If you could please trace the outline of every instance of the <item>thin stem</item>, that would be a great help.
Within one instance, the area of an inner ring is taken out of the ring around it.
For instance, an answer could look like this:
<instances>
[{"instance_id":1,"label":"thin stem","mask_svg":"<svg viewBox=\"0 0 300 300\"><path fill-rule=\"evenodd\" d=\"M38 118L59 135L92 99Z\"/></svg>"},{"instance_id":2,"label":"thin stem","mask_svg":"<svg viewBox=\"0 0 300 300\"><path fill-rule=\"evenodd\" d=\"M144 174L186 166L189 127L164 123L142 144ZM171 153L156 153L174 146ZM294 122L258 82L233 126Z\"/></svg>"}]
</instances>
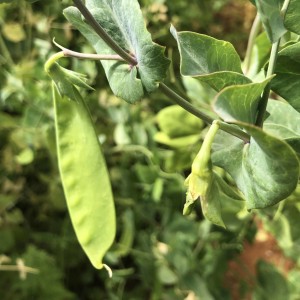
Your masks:
<instances>
[{"instance_id":1,"label":"thin stem","mask_svg":"<svg viewBox=\"0 0 300 300\"><path fill-rule=\"evenodd\" d=\"M82 53L71 50L64 47L59 44L53 40L53 42L57 47L61 49L65 57L74 57L80 59L100 60L113 60L124 61L124 60L121 56L117 55L106 55L94 54Z\"/></svg>"},{"instance_id":2,"label":"thin stem","mask_svg":"<svg viewBox=\"0 0 300 300\"><path fill-rule=\"evenodd\" d=\"M120 56L126 61L132 65L137 65L137 62L135 58L121 48L107 33L102 27L95 19L88 9L86 7L82 2L81 0L73 0L74 4L79 10L85 18L87 23L90 25L106 44Z\"/></svg>"},{"instance_id":3,"label":"thin stem","mask_svg":"<svg viewBox=\"0 0 300 300\"><path fill-rule=\"evenodd\" d=\"M250 33L247 48L245 57L244 62L244 73L247 73L250 67L253 50L255 44L255 40L260 30L261 24L260 19L258 14L257 14L253 22L253 24Z\"/></svg>"},{"instance_id":4,"label":"thin stem","mask_svg":"<svg viewBox=\"0 0 300 300\"><path fill-rule=\"evenodd\" d=\"M262 127L263 126L264 118L267 107L269 97L271 90L271 85L269 82L265 88L263 93L261 97L260 103L258 109L258 114L256 122L256 126ZM272 47L269 62L268 68L266 76L267 77L271 76L274 72L278 54L278 51L281 39L278 40L278 41L272 44ZM290 0L285 0L282 7L281 11L283 19L284 20L288 6L289 6Z\"/></svg>"},{"instance_id":5,"label":"thin stem","mask_svg":"<svg viewBox=\"0 0 300 300\"><path fill-rule=\"evenodd\" d=\"M208 124L212 124L214 120L214 119L209 116L205 114L200 110L194 106L163 83L160 83L159 85L163 93L166 95L173 101L192 114L201 119ZM220 129L226 132L239 138L245 142L247 143L250 139L249 135L238 128L232 125L219 121L220 123Z\"/></svg>"},{"instance_id":6,"label":"thin stem","mask_svg":"<svg viewBox=\"0 0 300 300\"><path fill-rule=\"evenodd\" d=\"M47 61L44 66L45 71L48 73L49 73L49 71L52 65L59 59L63 57L64 57L64 55L63 51L59 51L61 52L56 53L50 57Z\"/></svg>"}]
</instances>

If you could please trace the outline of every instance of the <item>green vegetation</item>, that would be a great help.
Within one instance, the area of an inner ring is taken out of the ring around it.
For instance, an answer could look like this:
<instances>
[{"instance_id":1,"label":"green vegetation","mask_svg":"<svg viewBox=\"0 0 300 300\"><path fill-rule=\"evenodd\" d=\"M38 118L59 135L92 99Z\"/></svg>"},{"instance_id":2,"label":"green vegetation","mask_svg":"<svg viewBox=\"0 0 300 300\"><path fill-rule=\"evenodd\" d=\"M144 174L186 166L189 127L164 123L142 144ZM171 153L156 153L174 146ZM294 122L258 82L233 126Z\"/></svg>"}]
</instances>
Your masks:
<instances>
[{"instance_id":1,"label":"green vegetation","mask_svg":"<svg viewBox=\"0 0 300 300\"><path fill-rule=\"evenodd\" d=\"M299 173L299 96L297 83L299 78L299 4L296 0L286 1L254 1L266 31L262 31L256 18L247 52L245 47L251 23L255 16L255 6L248 1L211 0L177 1L145 0L137 2L116 1L118 5L106 1L86 0L87 7L109 36L104 43L81 15L70 1L15 1L0 1L0 292L1 299L117 299L246 299L252 295L256 299L297 299L300 292L299 277L300 206ZM79 60L76 55L95 52L105 58L90 56L93 60ZM114 271L111 279L105 271L92 268L88 258L97 269L107 265ZM248 250L262 248L265 243L272 255ZM246 13L242 27L239 14L244 8ZM53 80L54 110L52 100L52 85L49 74ZM271 6L272 14L265 13ZM144 26L144 19L151 36Z\"/></svg>"}]
</instances>

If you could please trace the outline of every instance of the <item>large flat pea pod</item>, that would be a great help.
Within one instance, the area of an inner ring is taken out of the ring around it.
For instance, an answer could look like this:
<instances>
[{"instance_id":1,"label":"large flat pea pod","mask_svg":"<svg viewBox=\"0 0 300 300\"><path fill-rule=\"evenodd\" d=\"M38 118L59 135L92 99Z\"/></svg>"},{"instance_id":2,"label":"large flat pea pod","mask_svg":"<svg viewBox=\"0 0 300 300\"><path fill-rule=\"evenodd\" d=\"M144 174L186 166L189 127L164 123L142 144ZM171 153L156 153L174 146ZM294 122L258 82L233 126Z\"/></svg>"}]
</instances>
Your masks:
<instances>
[{"instance_id":1,"label":"large flat pea pod","mask_svg":"<svg viewBox=\"0 0 300 300\"><path fill-rule=\"evenodd\" d=\"M76 235L83 249L89 258L95 268L100 269L103 267L102 259L106 252L113 242L116 230L115 211L109 176L107 170L105 162L89 111L83 99L75 87L73 87L77 102L70 100L66 97L61 97L55 87L53 87L53 97L54 101L56 134L59 168L68 208Z\"/></svg>"}]
</instances>

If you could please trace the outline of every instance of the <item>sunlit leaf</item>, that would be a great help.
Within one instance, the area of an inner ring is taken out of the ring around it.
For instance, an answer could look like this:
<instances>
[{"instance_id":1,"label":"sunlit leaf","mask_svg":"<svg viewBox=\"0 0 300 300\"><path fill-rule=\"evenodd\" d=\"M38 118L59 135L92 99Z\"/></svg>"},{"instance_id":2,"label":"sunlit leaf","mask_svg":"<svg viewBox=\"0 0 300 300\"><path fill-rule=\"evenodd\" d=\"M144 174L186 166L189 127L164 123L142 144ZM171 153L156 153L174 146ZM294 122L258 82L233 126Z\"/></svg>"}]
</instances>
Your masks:
<instances>
[{"instance_id":1,"label":"sunlit leaf","mask_svg":"<svg viewBox=\"0 0 300 300\"><path fill-rule=\"evenodd\" d=\"M115 0L111 1L97 0L86 1L86 6L90 10L94 17L115 41L126 51L134 55L137 61L137 66L132 66L125 62L101 61L114 94L131 103L138 101L143 97L144 91L151 92L155 90L158 86L158 82L164 78L169 65L169 61L163 54L164 48L152 42L151 37L145 26L145 23L139 5L137 1ZM95 49L98 54L116 54L106 44L82 18L80 13L75 7L70 7L63 11L66 17L87 39Z\"/></svg>"},{"instance_id":2,"label":"sunlit leaf","mask_svg":"<svg viewBox=\"0 0 300 300\"><path fill-rule=\"evenodd\" d=\"M251 80L242 74L240 58L233 46L228 42L216 39L205 35L192 32L177 32L173 25L171 28L171 32L177 41L180 53L181 62L180 66L181 74L184 76L192 76L208 84L213 88L218 91L227 86L241 84L251 83Z\"/></svg>"}]
</instances>

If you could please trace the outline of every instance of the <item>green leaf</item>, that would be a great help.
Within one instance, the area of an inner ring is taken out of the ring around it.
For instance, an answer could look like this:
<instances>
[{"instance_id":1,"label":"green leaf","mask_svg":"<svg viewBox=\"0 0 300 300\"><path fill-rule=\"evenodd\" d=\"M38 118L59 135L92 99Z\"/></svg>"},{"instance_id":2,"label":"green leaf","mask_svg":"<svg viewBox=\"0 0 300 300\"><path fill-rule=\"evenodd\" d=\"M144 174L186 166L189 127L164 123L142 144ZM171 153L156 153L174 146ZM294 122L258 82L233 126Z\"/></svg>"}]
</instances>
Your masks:
<instances>
[{"instance_id":1,"label":"green leaf","mask_svg":"<svg viewBox=\"0 0 300 300\"><path fill-rule=\"evenodd\" d=\"M204 82L205 82L218 91L229 85L244 84L249 83L252 81L242 74L240 58L233 46L229 42L223 41L201 34L190 32L177 32L173 25L171 28L171 33L177 41L181 59L180 68L182 76L190 76L195 77Z\"/></svg>"},{"instance_id":2,"label":"green leaf","mask_svg":"<svg viewBox=\"0 0 300 300\"><path fill-rule=\"evenodd\" d=\"M87 106L76 88L73 85L73 93L76 101L71 101L66 97L61 97L54 86L53 94L55 113L55 120L57 147L59 167L60 173L69 211L74 229L80 244L95 268L103 268L102 258L114 240L116 228L115 219L115 212L110 182L105 162L93 124Z\"/></svg>"},{"instance_id":3,"label":"green leaf","mask_svg":"<svg viewBox=\"0 0 300 300\"><path fill-rule=\"evenodd\" d=\"M86 5L96 20L119 45L126 51L134 55L137 59L138 65L134 66L129 65L125 62L101 61L107 76L111 88L115 94L130 103L134 103L142 98L144 94L144 90L151 92L158 88L158 84L165 77L169 65L169 61L164 55L164 48L152 42L151 37L145 26L139 3L135 0L130 1L122 0L103 1L99 0L86 1ZM95 49L98 54L116 54L99 37L90 26L82 20L80 12L75 7L70 7L64 10L64 14L69 21L85 36Z\"/></svg>"},{"instance_id":4,"label":"green leaf","mask_svg":"<svg viewBox=\"0 0 300 300\"><path fill-rule=\"evenodd\" d=\"M276 269L276 267L271 264L261 260L257 264L256 269L257 267L257 284L254 293L254 300L260 300L271 299L275 300L290 299L289 294L289 289L288 284L286 280L282 274Z\"/></svg>"},{"instance_id":5,"label":"green leaf","mask_svg":"<svg viewBox=\"0 0 300 300\"><path fill-rule=\"evenodd\" d=\"M251 136L250 143L245 145L242 141L224 132L219 132L212 147L213 151L212 160L214 164L226 170L234 179L240 191L244 194L246 201L247 209L263 208L274 205L288 196L293 192L297 185L299 176L299 162L295 153L288 144L280 140L256 127L241 123L236 123L245 128Z\"/></svg>"},{"instance_id":6,"label":"green leaf","mask_svg":"<svg viewBox=\"0 0 300 300\"><path fill-rule=\"evenodd\" d=\"M299 35L300 35L300 21L299 23L300 15L300 2L297 0L291 0L287 10L285 18L284 23L287 29Z\"/></svg>"},{"instance_id":7,"label":"green leaf","mask_svg":"<svg viewBox=\"0 0 300 300\"><path fill-rule=\"evenodd\" d=\"M254 124L256 120L257 114L257 110L261 95L265 87L272 78L271 77L259 83L253 83L241 85L230 86L225 88L217 95L213 106L216 113L227 122L232 122L239 121Z\"/></svg>"},{"instance_id":8,"label":"green leaf","mask_svg":"<svg viewBox=\"0 0 300 300\"><path fill-rule=\"evenodd\" d=\"M273 43L277 42L286 32L286 30L283 23L283 19L281 13L281 7L282 5L281 0L255 0L256 8L257 6L258 13L265 29L270 40Z\"/></svg>"},{"instance_id":9,"label":"green leaf","mask_svg":"<svg viewBox=\"0 0 300 300\"><path fill-rule=\"evenodd\" d=\"M300 79L300 42L299 42L292 45L288 46L279 52L275 69L276 77L272 80L271 85L272 90L289 102L297 111L300 111L300 87L299 83Z\"/></svg>"},{"instance_id":10,"label":"green leaf","mask_svg":"<svg viewBox=\"0 0 300 300\"><path fill-rule=\"evenodd\" d=\"M179 137L200 133L204 126L204 122L198 118L188 112L182 108L178 105L171 105L161 110L157 115L157 121L160 128L163 132L167 134L170 138L174 138Z\"/></svg>"},{"instance_id":11,"label":"green leaf","mask_svg":"<svg viewBox=\"0 0 300 300\"><path fill-rule=\"evenodd\" d=\"M200 134L194 134L180 137L174 138L172 138L165 133L163 132L157 132L154 136L154 140L157 142L172 148L178 149L183 148L185 148L198 142L199 142L200 138Z\"/></svg>"},{"instance_id":12,"label":"green leaf","mask_svg":"<svg viewBox=\"0 0 300 300\"><path fill-rule=\"evenodd\" d=\"M270 115L264 123L264 130L273 135L285 141L295 150L299 156L300 154L300 113L293 109L289 104L282 102L273 100L269 100L267 110Z\"/></svg>"}]
</instances>

